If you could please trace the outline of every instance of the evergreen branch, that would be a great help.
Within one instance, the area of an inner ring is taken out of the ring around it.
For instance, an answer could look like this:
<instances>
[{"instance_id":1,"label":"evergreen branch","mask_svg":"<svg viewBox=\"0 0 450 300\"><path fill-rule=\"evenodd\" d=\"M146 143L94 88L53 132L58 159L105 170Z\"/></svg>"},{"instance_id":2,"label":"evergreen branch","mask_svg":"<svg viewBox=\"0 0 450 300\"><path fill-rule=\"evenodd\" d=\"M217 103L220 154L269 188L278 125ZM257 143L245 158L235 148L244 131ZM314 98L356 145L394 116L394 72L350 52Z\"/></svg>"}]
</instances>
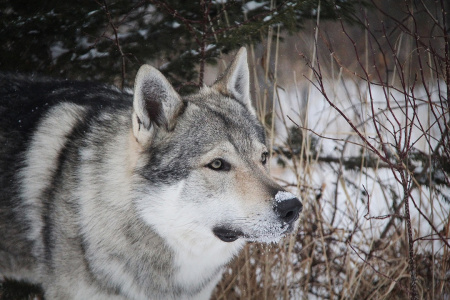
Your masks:
<instances>
[{"instance_id":1,"label":"evergreen branch","mask_svg":"<svg viewBox=\"0 0 450 300\"><path fill-rule=\"evenodd\" d=\"M121 69L121 89L124 89L125 85L125 73L126 75L125 66L125 59L126 57L122 49L118 36L118 32L117 28L112 20L111 14L108 7L106 0L103 0L103 4L102 6L105 11L106 14L110 25L113 30L115 38L115 44L121 56L121 62L122 60ZM95 1L100 4L97 0Z\"/></svg>"},{"instance_id":2,"label":"evergreen branch","mask_svg":"<svg viewBox=\"0 0 450 300\"><path fill-rule=\"evenodd\" d=\"M163 8L167 13L184 24L188 30L192 35L196 42L200 47L202 41L198 38L197 33L192 24L202 24L202 21L192 20L186 18L178 13L177 10L173 9L166 4L165 2L156 0L148 0L149 2L154 4L159 7Z\"/></svg>"},{"instance_id":3,"label":"evergreen branch","mask_svg":"<svg viewBox=\"0 0 450 300\"><path fill-rule=\"evenodd\" d=\"M229 27L222 27L221 29L217 30L214 32L209 34L209 35L214 34L221 34L232 30L244 26L244 25L253 24L257 21L260 21L262 18L272 14L276 12L280 13L281 9L285 4L289 2L290 1L285 1L281 3L281 4L274 8L269 10L266 12L257 14L238 24L227 26Z\"/></svg>"}]
</instances>

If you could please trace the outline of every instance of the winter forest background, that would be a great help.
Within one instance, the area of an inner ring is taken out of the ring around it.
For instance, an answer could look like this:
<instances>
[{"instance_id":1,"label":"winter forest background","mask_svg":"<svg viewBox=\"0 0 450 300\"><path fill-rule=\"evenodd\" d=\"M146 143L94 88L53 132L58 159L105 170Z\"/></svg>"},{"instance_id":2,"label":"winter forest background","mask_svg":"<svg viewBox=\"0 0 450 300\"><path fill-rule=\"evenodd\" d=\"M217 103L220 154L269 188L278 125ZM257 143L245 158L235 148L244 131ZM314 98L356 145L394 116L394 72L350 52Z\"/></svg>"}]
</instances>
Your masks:
<instances>
[{"instance_id":1,"label":"winter forest background","mask_svg":"<svg viewBox=\"0 0 450 300\"><path fill-rule=\"evenodd\" d=\"M147 63L157 66L183 95L211 82L223 71L237 49L244 45L248 49L252 80L252 95L259 117L266 127L272 156L271 173L285 187L302 198L305 208L296 231L276 245L249 244L230 265L214 294L213 299L450 299L450 143L449 139L450 109L450 3L444 0L370 1L345 0L253 1L210 0L194 1L118 0L38 0L2 0L0 4L0 71L47 75L52 77L102 81L123 88L132 87L135 74L140 65Z\"/></svg>"}]
</instances>

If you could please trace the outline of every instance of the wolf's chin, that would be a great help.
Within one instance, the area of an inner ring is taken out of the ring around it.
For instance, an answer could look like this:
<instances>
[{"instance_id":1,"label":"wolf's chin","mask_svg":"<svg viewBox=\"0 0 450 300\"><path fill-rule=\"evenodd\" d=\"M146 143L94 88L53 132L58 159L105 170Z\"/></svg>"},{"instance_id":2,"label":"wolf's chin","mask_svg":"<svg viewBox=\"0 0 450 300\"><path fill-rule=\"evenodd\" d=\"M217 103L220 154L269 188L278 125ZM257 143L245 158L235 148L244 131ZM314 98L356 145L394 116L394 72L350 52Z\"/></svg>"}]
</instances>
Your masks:
<instances>
[{"instance_id":1,"label":"wolf's chin","mask_svg":"<svg viewBox=\"0 0 450 300\"><path fill-rule=\"evenodd\" d=\"M245 239L250 242L264 243L268 244L273 243L277 243L284 237L292 232L294 228L294 225L285 223L279 228L282 230L276 231L278 230L273 231L267 230L260 231L258 234L245 236Z\"/></svg>"},{"instance_id":2,"label":"wolf's chin","mask_svg":"<svg viewBox=\"0 0 450 300\"><path fill-rule=\"evenodd\" d=\"M229 243L233 242L240 238L242 238L248 242L267 243L267 244L272 243L277 243L284 237L292 232L294 227L293 224L286 224L280 228L284 229L278 232L274 232L266 231L251 235L247 234L235 229L231 229L230 227L222 226L215 227L213 230L214 235L222 241Z\"/></svg>"}]
</instances>

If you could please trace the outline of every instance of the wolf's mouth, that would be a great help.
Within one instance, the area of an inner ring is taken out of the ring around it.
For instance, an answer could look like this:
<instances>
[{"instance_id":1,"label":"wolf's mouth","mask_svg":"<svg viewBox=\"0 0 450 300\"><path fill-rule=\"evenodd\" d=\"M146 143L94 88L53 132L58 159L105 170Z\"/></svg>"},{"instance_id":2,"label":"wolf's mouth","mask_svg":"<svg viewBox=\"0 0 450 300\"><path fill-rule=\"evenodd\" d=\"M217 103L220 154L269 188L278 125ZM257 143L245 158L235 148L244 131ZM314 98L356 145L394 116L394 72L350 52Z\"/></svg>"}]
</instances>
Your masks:
<instances>
[{"instance_id":1,"label":"wolf's mouth","mask_svg":"<svg viewBox=\"0 0 450 300\"><path fill-rule=\"evenodd\" d=\"M232 242L236 241L239 237L243 236L243 233L239 231L234 230L224 227L216 227L213 229L213 233L221 240L225 242Z\"/></svg>"}]
</instances>

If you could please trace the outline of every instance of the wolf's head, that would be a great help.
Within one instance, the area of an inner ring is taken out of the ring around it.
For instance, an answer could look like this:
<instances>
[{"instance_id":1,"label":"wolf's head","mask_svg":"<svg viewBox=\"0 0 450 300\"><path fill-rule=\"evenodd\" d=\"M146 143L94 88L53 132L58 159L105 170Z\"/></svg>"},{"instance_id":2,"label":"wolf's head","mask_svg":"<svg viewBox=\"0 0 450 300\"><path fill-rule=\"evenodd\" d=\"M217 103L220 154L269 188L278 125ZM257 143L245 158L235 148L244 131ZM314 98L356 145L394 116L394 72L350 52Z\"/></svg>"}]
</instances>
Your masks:
<instances>
[{"instance_id":1,"label":"wolf's head","mask_svg":"<svg viewBox=\"0 0 450 300\"><path fill-rule=\"evenodd\" d=\"M196 94L182 98L159 71L147 65L142 66L137 75L135 85L133 120L133 135L141 147L137 171L139 196L135 199L137 209L144 220L163 236L171 235L179 237L186 241L211 240L230 243L239 240L270 242L275 241L291 230L302 209L302 204L294 195L286 191L269 177L267 168L268 156L264 129L257 119L250 97L249 72L245 47L241 49L223 76L212 87L204 87Z\"/></svg>"}]
</instances>

